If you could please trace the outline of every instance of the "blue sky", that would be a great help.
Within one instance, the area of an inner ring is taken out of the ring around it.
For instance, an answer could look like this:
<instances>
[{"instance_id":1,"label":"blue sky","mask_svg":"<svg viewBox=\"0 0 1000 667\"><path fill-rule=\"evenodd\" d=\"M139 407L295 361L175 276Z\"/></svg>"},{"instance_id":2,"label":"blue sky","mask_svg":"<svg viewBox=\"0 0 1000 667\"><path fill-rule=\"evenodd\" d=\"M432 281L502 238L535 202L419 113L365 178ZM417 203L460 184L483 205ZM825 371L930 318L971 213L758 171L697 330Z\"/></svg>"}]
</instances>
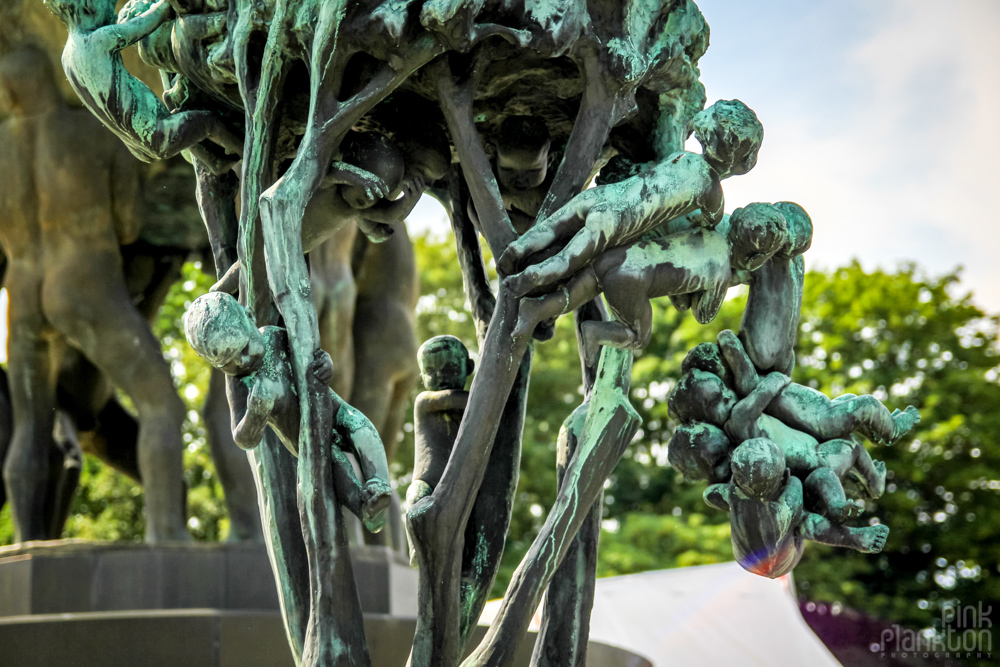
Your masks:
<instances>
[{"instance_id":1,"label":"blue sky","mask_svg":"<svg viewBox=\"0 0 1000 667\"><path fill-rule=\"evenodd\" d=\"M848 0L744 2L733 0L704 0L698 3L711 28L711 46L700 64L709 100L737 97L757 111L766 131L757 167L750 174L724 182L728 209L753 201L793 200L811 213L816 230L807 265L833 267L858 257L864 265L890 267L910 259L936 275L964 265L963 281L981 307L1000 313L1000 216L996 208L1000 182L1000 3L993 0L952 0L946 3L923 0Z\"/></svg>"},{"instance_id":2,"label":"blue sky","mask_svg":"<svg viewBox=\"0 0 1000 667\"><path fill-rule=\"evenodd\" d=\"M738 98L755 110L765 127L765 139L754 171L724 182L728 210L756 201L796 200L811 214L816 229L812 248L806 256L808 266L832 268L858 257L866 267L892 267L910 259L934 275L964 266L963 285L974 292L974 302L991 312L1000 312L1000 217L995 208L1000 188L1000 2L994 0L878 0L827 0L791 1L701 0L698 4L711 27L711 46L699 64L709 100ZM414 228L441 225L433 206L422 205L411 221Z\"/></svg>"}]
</instances>

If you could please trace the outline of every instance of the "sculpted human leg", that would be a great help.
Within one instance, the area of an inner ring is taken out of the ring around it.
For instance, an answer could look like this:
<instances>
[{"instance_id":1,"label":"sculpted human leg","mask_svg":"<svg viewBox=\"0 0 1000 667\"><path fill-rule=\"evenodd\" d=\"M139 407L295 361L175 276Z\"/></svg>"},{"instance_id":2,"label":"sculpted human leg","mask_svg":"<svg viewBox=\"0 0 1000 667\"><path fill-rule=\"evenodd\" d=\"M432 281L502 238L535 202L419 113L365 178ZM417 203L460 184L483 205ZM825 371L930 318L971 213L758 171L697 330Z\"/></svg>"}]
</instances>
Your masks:
<instances>
[{"instance_id":1,"label":"sculpted human leg","mask_svg":"<svg viewBox=\"0 0 1000 667\"><path fill-rule=\"evenodd\" d=\"M318 317L321 348L330 354L333 361L333 376L329 385L341 397L351 396L354 376L354 344L352 332L357 291L350 265L350 253L357 231L356 226L348 224L310 253L310 276Z\"/></svg>"},{"instance_id":2,"label":"sculpted human leg","mask_svg":"<svg viewBox=\"0 0 1000 667\"><path fill-rule=\"evenodd\" d=\"M808 506L815 508L838 523L859 516L864 510L864 501L848 499L839 478L834 470L830 468L823 467L815 470L804 481L803 488Z\"/></svg>"},{"instance_id":3,"label":"sculpted human leg","mask_svg":"<svg viewBox=\"0 0 1000 667\"><path fill-rule=\"evenodd\" d=\"M16 542L47 539L46 496L50 469L49 458L56 407L57 364L46 336L37 298L38 281L33 275L24 275L13 266L6 279L9 297L8 366L14 427L3 471L4 482L9 495L14 523Z\"/></svg>"},{"instance_id":4,"label":"sculpted human leg","mask_svg":"<svg viewBox=\"0 0 1000 667\"><path fill-rule=\"evenodd\" d=\"M598 248L598 239L586 227L577 232L562 250L554 256L527 268L505 280L514 295L521 296L536 288L545 286L564 280L583 268L593 257Z\"/></svg>"},{"instance_id":5,"label":"sculpted human leg","mask_svg":"<svg viewBox=\"0 0 1000 667\"><path fill-rule=\"evenodd\" d=\"M839 525L815 513L806 512L800 528L803 536L807 539L831 546L852 548L863 553L880 553L884 547L889 532L889 527L883 524L858 528Z\"/></svg>"},{"instance_id":6,"label":"sculpted human leg","mask_svg":"<svg viewBox=\"0 0 1000 667\"><path fill-rule=\"evenodd\" d=\"M632 359L632 352L610 348L604 351L578 446L566 464L555 502L537 538L514 574L500 609L482 642L463 663L463 667L505 667L511 664L546 587L573 543L573 539L590 513L594 503L603 491L604 482L617 464L642 421L628 401Z\"/></svg>"},{"instance_id":7,"label":"sculpted human leg","mask_svg":"<svg viewBox=\"0 0 1000 667\"><path fill-rule=\"evenodd\" d=\"M522 298L519 303L517 324L513 333L515 337L531 335L538 323L570 312L586 304L599 295L601 290L596 275L591 267L586 267L573 276L568 284L543 296Z\"/></svg>"},{"instance_id":8,"label":"sculpted human leg","mask_svg":"<svg viewBox=\"0 0 1000 667\"><path fill-rule=\"evenodd\" d=\"M13 430L13 424L7 373L0 367L0 473L2 473L2 467L6 458ZM7 498L5 485L0 481L0 509L6 502Z\"/></svg>"},{"instance_id":9,"label":"sculpted human leg","mask_svg":"<svg viewBox=\"0 0 1000 667\"><path fill-rule=\"evenodd\" d=\"M225 389L225 378L221 371L212 369L202 414L205 423L208 440L216 470L224 490L226 506L230 519L229 541L261 541L263 536L257 501L257 494L250 466L245 452L236 445L232 435L230 411Z\"/></svg>"},{"instance_id":10,"label":"sculpted human leg","mask_svg":"<svg viewBox=\"0 0 1000 667\"><path fill-rule=\"evenodd\" d=\"M585 354L588 363L595 363L601 344L622 349L641 350L648 345L652 330L652 308L648 297L650 285L648 276L620 269L620 265L610 271L604 272L600 277L605 296L616 319L611 321L588 321L581 325ZM613 251L609 254L620 255L624 254Z\"/></svg>"},{"instance_id":11,"label":"sculpted human leg","mask_svg":"<svg viewBox=\"0 0 1000 667\"><path fill-rule=\"evenodd\" d=\"M69 260L47 278L42 294L46 314L52 323L123 391L130 397L139 415L138 466L143 479L147 509L146 540L152 542L167 540L189 540L184 513L181 430L185 412L158 343L145 320L132 305L120 275L107 271L107 263L88 258L76 264ZM89 285L88 289L67 294L64 288L66 284Z\"/></svg>"}]
</instances>

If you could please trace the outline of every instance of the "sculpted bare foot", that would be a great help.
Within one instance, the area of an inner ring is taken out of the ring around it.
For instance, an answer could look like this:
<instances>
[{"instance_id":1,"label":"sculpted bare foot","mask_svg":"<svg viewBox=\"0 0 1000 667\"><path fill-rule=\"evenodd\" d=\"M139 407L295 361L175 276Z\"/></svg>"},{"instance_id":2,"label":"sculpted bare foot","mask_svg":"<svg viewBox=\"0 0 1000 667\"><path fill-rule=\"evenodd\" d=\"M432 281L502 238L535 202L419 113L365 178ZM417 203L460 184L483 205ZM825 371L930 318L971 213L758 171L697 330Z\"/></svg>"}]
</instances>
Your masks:
<instances>
[{"instance_id":1,"label":"sculpted bare foot","mask_svg":"<svg viewBox=\"0 0 1000 667\"><path fill-rule=\"evenodd\" d=\"M884 494L886 485L886 467L884 461L874 460L872 463L876 473L875 479L871 480L867 485L867 489L869 494L872 499L878 499Z\"/></svg>"},{"instance_id":2,"label":"sculpted bare foot","mask_svg":"<svg viewBox=\"0 0 1000 667\"><path fill-rule=\"evenodd\" d=\"M887 537L890 531L888 526L882 524L861 528L851 529L852 534L856 537L856 549L864 553L880 553L883 549L885 545Z\"/></svg>"},{"instance_id":3,"label":"sculpted bare foot","mask_svg":"<svg viewBox=\"0 0 1000 667\"><path fill-rule=\"evenodd\" d=\"M540 341L546 341L553 338L555 331L555 320L550 319L540 322L535 328L533 334L533 339Z\"/></svg>"},{"instance_id":4,"label":"sculpted bare foot","mask_svg":"<svg viewBox=\"0 0 1000 667\"><path fill-rule=\"evenodd\" d=\"M585 328L584 331L583 340L584 346L585 360L588 366L596 366L602 347L601 343L595 339L594 335L587 335Z\"/></svg>"},{"instance_id":5,"label":"sculpted bare foot","mask_svg":"<svg viewBox=\"0 0 1000 667\"><path fill-rule=\"evenodd\" d=\"M897 412L893 414L894 429L890 444L894 443L907 434L916 424L920 422L921 417L919 411L913 406L909 406L902 412Z\"/></svg>"},{"instance_id":6,"label":"sculpted bare foot","mask_svg":"<svg viewBox=\"0 0 1000 667\"><path fill-rule=\"evenodd\" d=\"M411 540L412 551L416 554L418 562L421 556L426 556L432 552L434 548L435 528L437 524L437 510L434 495L429 495L420 499L407 510L404 519L407 533Z\"/></svg>"},{"instance_id":7,"label":"sculpted bare foot","mask_svg":"<svg viewBox=\"0 0 1000 667\"><path fill-rule=\"evenodd\" d=\"M886 481L886 467L884 462L876 460L872 461L873 472L866 476L856 469L851 470L849 478L860 486L862 491L869 498L873 500L880 498L885 493Z\"/></svg>"},{"instance_id":8,"label":"sculpted bare foot","mask_svg":"<svg viewBox=\"0 0 1000 667\"><path fill-rule=\"evenodd\" d=\"M386 518L386 512L390 505L392 491L388 484L380 480L369 480L366 484L363 492L366 497L362 509L362 519L367 531L374 533L381 531L384 526Z\"/></svg>"}]
</instances>

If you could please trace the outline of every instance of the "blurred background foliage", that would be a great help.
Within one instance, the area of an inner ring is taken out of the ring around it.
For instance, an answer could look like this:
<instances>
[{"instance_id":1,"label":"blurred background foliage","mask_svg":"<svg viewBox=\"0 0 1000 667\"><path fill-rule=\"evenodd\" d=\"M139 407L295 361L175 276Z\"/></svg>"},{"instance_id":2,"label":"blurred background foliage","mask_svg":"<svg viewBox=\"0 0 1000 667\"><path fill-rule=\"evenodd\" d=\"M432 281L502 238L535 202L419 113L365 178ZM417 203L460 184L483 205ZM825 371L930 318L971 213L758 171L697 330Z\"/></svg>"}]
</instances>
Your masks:
<instances>
[{"instance_id":1,"label":"blurred background foliage","mask_svg":"<svg viewBox=\"0 0 1000 667\"><path fill-rule=\"evenodd\" d=\"M794 575L798 593L806 599L835 603L913 627L930 627L943 603L1000 601L1000 403L1000 318L980 312L962 290L958 273L929 278L911 264L889 271L866 271L856 263L830 272L811 271L806 282L795 380L831 395L873 393L891 408L919 407L923 420L909 437L891 447L870 447L874 457L885 461L891 474L887 492L860 521L880 521L892 527L885 551L876 557L810 543ZM651 344L636 360L631 395L644 425L607 485L599 566L601 576L725 561L732 559L727 516L706 506L700 498L704 485L685 483L667 464L667 446L675 424L668 418L666 400L687 349L726 328L738 330L746 292L735 289L714 324L700 327L688 314L675 312L666 300L654 304L655 327ZM581 376L571 318L562 318L552 340L537 346L524 434L521 473L511 528L494 594L500 596L541 525L555 495L555 442L561 422L581 400ZM226 539L228 519L199 414L208 383L208 368L185 343L180 322L188 304L212 283L198 263L188 263L159 316L156 329L189 412L184 434L189 527L198 540ZM143 535L142 488L87 456L78 495L64 537L140 541ZM447 332L463 339L474 354L477 348L473 323L465 308L455 250L451 240L425 236L414 239L422 280L417 322L421 340ZM393 472L404 495L412 466L413 418L409 418ZM0 544L12 541L8 508L0 516Z\"/></svg>"}]
</instances>

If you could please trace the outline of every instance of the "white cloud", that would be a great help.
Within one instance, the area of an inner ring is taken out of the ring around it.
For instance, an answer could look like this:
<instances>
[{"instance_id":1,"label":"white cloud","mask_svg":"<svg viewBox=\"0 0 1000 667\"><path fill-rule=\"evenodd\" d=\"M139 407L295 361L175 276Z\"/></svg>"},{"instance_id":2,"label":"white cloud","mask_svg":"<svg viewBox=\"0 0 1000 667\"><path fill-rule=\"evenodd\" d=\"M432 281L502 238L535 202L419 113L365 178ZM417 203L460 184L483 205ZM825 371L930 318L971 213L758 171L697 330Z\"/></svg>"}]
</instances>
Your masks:
<instances>
[{"instance_id":1,"label":"white cloud","mask_svg":"<svg viewBox=\"0 0 1000 667\"><path fill-rule=\"evenodd\" d=\"M840 17L853 3L809 3L808 17L776 11L762 29L792 34L805 23L815 32L792 39L757 39L754 49L741 49L741 62L705 59L702 67L710 99L734 96L734 87L765 123L765 142L755 171L725 183L729 209L753 201L795 200L810 212L816 225L815 243L806 258L814 265L833 266L858 256L866 265L888 266L911 258L935 274L965 265L964 284L975 291L975 301L992 311L1000 311L1000 219L995 210L1000 171L995 156L1000 155L1000 3L967 0L948 4L926 0L897 0L879 5L880 12L846 34ZM717 37L730 36L725 14L715 3L703 2L702 7ZM731 68L743 74L738 81L720 70ZM803 38L815 43L803 49ZM757 70L756 80L744 73Z\"/></svg>"}]
</instances>

